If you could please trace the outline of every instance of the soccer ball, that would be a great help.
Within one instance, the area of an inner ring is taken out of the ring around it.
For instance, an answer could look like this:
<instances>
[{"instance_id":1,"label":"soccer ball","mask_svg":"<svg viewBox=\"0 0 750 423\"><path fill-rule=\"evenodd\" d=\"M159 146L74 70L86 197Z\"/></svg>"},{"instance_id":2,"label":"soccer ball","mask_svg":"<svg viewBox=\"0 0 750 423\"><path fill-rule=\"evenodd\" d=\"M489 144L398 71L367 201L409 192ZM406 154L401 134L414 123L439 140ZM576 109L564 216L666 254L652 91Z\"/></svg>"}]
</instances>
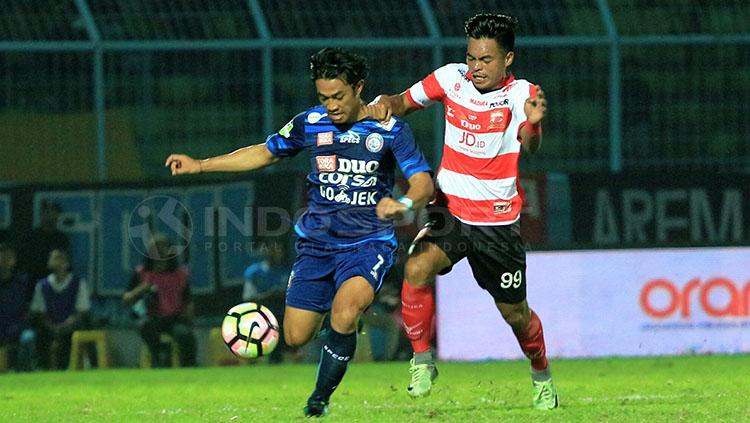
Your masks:
<instances>
[{"instance_id":1,"label":"soccer ball","mask_svg":"<svg viewBox=\"0 0 750 423\"><path fill-rule=\"evenodd\" d=\"M229 349L237 356L243 358L255 358L270 354L276 347L280 337L278 321L267 307L251 302L235 305L227 312L222 324L222 337Z\"/></svg>"}]
</instances>

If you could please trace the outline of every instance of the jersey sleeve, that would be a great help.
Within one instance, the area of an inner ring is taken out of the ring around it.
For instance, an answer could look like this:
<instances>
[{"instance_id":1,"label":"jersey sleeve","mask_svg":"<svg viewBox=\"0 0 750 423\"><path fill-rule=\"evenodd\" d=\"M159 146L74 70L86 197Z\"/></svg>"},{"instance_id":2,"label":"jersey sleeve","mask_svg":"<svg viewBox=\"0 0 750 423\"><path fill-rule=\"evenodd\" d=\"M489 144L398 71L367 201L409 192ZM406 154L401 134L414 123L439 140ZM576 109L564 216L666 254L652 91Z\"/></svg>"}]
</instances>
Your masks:
<instances>
[{"instance_id":1,"label":"jersey sleeve","mask_svg":"<svg viewBox=\"0 0 750 423\"><path fill-rule=\"evenodd\" d=\"M431 168L427 163L422 152L417 146L413 135L409 125L403 122L400 129L394 138L392 146L392 150L402 172L407 179L419 172L431 172Z\"/></svg>"},{"instance_id":2,"label":"jersey sleeve","mask_svg":"<svg viewBox=\"0 0 750 423\"><path fill-rule=\"evenodd\" d=\"M416 83L405 92L407 98L416 108L424 108L436 102L442 101L445 96L445 89L440 83L439 76L446 71L446 65L430 73L427 77Z\"/></svg>"},{"instance_id":3,"label":"jersey sleeve","mask_svg":"<svg viewBox=\"0 0 750 423\"><path fill-rule=\"evenodd\" d=\"M305 134L305 113L300 113L291 120L281 129L276 133L269 135L265 143L269 151L276 157L293 157L304 148Z\"/></svg>"}]
</instances>

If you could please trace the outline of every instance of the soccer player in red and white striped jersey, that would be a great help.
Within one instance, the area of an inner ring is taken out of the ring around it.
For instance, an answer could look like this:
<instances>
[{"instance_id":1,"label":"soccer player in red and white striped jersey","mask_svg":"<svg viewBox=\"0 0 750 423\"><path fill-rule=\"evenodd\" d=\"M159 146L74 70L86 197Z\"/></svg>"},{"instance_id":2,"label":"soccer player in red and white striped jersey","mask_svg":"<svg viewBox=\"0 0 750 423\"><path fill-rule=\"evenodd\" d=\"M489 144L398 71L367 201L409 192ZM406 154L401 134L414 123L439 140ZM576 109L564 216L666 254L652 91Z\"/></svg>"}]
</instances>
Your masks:
<instances>
[{"instance_id":1,"label":"soccer player in red and white striped jersey","mask_svg":"<svg viewBox=\"0 0 750 423\"><path fill-rule=\"evenodd\" d=\"M436 275L449 272L454 263L467 257L478 284L492 295L499 311L512 329L525 355L530 358L535 408L552 409L559 405L547 361L541 320L526 302L525 247L520 235L520 216L523 203L523 193L518 180L518 161L522 149L532 154L541 146L541 123L546 113L546 99L539 86L513 76L507 68L513 63L516 19L507 15L481 14L469 19L465 25L467 40L466 63L450 63L438 69L400 95L380 96L374 104L381 104L387 119L393 114L402 116L440 101L443 105L446 124L442 162L437 177L438 194L430 215L430 221L414 242L412 252L406 264L402 295L402 310L404 325L415 352L411 364L412 379L407 392L414 397L427 395L437 374L431 345L432 323L434 315L433 285Z\"/></svg>"}]
</instances>

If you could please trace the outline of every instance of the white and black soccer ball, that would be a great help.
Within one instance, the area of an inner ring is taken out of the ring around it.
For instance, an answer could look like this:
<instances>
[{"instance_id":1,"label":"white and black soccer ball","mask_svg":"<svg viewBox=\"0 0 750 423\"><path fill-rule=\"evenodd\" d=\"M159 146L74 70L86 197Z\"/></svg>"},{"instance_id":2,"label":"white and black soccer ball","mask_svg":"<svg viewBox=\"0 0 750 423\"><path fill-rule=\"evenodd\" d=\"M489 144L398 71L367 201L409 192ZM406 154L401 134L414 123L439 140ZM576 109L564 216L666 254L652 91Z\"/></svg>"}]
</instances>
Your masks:
<instances>
[{"instance_id":1,"label":"white and black soccer ball","mask_svg":"<svg viewBox=\"0 0 750 423\"><path fill-rule=\"evenodd\" d=\"M242 358L255 358L270 354L278 344L280 336L278 321L271 311L267 307L251 302L237 304L228 311L222 323L222 336L225 343L233 354Z\"/></svg>"}]
</instances>

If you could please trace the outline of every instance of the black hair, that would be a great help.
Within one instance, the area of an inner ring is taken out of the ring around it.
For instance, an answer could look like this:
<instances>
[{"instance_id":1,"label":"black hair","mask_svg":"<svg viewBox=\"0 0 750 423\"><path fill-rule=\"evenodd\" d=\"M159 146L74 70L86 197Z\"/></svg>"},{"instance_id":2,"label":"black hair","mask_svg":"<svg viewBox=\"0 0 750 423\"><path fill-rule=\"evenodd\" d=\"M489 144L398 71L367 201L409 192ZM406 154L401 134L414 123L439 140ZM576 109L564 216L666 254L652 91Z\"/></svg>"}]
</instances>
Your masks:
<instances>
[{"instance_id":1,"label":"black hair","mask_svg":"<svg viewBox=\"0 0 750 423\"><path fill-rule=\"evenodd\" d=\"M508 15L483 13L475 15L466 21L465 26L465 32L466 36L474 39L487 38L495 39L499 46L507 52L513 51L515 42L515 30L518 23L518 19Z\"/></svg>"},{"instance_id":2,"label":"black hair","mask_svg":"<svg viewBox=\"0 0 750 423\"><path fill-rule=\"evenodd\" d=\"M310 61L311 79L314 81L318 79L340 79L350 85L354 85L368 76L368 67L366 59L361 56L339 48L324 48L311 56Z\"/></svg>"}]
</instances>

